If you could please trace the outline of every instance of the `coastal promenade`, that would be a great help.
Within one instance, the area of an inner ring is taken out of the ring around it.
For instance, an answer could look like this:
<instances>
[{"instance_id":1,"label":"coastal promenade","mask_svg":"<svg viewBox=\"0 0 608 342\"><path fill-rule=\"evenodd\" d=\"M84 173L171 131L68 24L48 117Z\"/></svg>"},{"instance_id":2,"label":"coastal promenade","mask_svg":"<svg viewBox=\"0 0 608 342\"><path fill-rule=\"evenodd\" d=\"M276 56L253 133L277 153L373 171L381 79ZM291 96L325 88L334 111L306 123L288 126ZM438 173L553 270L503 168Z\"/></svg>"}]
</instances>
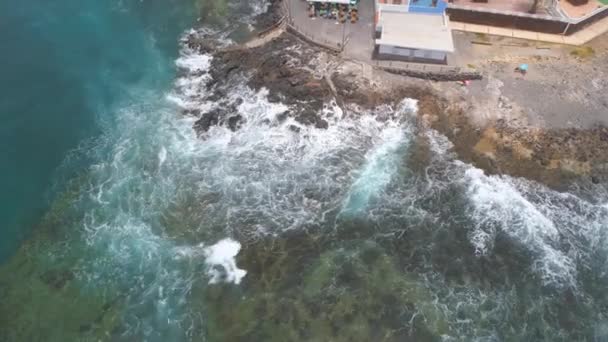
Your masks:
<instances>
[{"instance_id":1,"label":"coastal promenade","mask_svg":"<svg viewBox=\"0 0 608 342\"><path fill-rule=\"evenodd\" d=\"M374 1L368 0L361 0L359 9L360 20L355 23L340 24L333 20L321 18L309 18L307 8L307 2L303 0L285 0L283 3L287 30L314 44L340 55L346 60L360 62L362 66L362 72L369 73L374 69L380 69L391 72L420 78L442 80L457 80L476 79L480 71L470 67L475 64L469 62L467 50L461 46L456 53L448 55L448 65L427 64L396 61L380 61L373 58L374 42ZM597 37L608 32L608 16L588 26L571 35L549 34L529 31L463 23L450 21L451 30L490 35L564 45L579 46L587 43Z\"/></svg>"},{"instance_id":2,"label":"coastal promenade","mask_svg":"<svg viewBox=\"0 0 608 342\"><path fill-rule=\"evenodd\" d=\"M358 23L337 24L335 20L317 18L311 19L308 15L306 0L285 0L285 11L289 21L289 25L296 31L313 41L340 51L346 56L363 61L369 60L374 48L374 5L375 1L367 0L360 1L359 7L360 17ZM608 16L570 35L553 34L517 29L503 28L494 26L473 24L455 21L450 21L451 30L492 35L542 42L577 46L584 45L599 36L608 32Z\"/></svg>"},{"instance_id":3,"label":"coastal promenade","mask_svg":"<svg viewBox=\"0 0 608 342\"><path fill-rule=\"evenodd\" d=\"M284 0L284 9L289 29L309 41L317 45L341 54L344 58L364 63L372 67L412 75L425 75L443 73L455 74L454 73L468 72L459 66L403 62L399 61L379 61L372 58L374 49L374 0L362 0L359 4L359 20L355 23L347 22L341 25L334 20L319 18L309 18L307 8L307 2L303 0Z\"/></svg>"},{"instance_id":4,"label":"coastal promenade","mask_svg":"<svg viewBox=\"0 0 608 342\"><path fill-rule=\"evenodd\" d=\"M359 6L359 19L355 24L348 21L343 24L337 23L337 21L323 18L310 18L307 11L308 3L304 0L285 0L286 8L286 14L290 26L299 33L311 40L341 52L348 57L359 60L368 60L373 53L374 45L374 25L373 21L374 9L374 1L360 1Z\"/></svg>"}]
</instances>

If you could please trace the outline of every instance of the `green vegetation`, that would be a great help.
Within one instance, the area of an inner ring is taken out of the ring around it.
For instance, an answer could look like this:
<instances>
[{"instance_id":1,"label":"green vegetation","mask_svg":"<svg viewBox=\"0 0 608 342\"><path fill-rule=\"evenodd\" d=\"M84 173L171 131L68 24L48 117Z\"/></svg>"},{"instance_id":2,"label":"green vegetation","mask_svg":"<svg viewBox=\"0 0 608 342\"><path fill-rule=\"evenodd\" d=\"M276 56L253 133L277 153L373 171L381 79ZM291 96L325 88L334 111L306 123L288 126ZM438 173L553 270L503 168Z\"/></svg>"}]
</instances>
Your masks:
<instances>
[{"instance_id":1,"label":"green vegetation","mask_svg":"<svg viewBox=\"0 0 608 342\"><path fill-rule=\"evenodd\" d=\"M589 46L586 46L582 47L578 47L573 49L570 53L573 56L581 58L587 58L592 56L596 53L595 52L593 48Z\"/></svg>"},{"instance_id":2,"label":"green vegetation","mask_svg":"<svg viewBox=\"0 0 608 342\"><path fill-rule=\"evenodd\" d=\"M491 41L490 40L490 38L487 34L483 33L475 33L476 39L480 41L487 42Z\"/></svg>"}]
</instances>

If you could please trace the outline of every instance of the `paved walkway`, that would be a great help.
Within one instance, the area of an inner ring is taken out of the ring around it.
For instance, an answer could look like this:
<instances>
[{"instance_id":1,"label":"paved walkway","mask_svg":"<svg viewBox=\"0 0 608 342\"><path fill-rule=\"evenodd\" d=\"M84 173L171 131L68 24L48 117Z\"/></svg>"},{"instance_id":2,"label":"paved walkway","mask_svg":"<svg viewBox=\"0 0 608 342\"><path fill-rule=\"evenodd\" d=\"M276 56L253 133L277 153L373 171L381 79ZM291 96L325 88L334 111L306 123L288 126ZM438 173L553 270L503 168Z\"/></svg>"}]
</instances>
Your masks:
<instances>
[{"instance_id":1,"label":"paved walkway","mask_svg":"<svg viewBox=\"0 0 608 342\"><path fill-rule=\"evenodd\" d=\"M334 20L319 18L312 19L308 16L306 0L286 0L285 4L290 27L308 39L320 45L339 51L346 59L358 61L374 67L434 73L461 72L462 67L395 61L378 61L372 59L374 48L374 0L360 0L359 5L359 22L339 24Z\"/></svg>"},{"instance_id":2,"label":"paved walkway","mask_svg":"<svg viewBox=\"0 0 608 342\"><path fill-rule=\"evenodd\" d=\"M339 50L344 49L343 53L349 57L363 60L371 58L374 47L374 27L373 23L374 15L374 0L361 0L359 4L359 19L355 24L348 21L344 24L340 24L335 20L326 19L318 17L314 18L309 18L307 9L308 5L305 0L286 0L287 10L287 15L291 18L290 25L299 32L312 40L335 48Z\"/></svg>"},{"instance_id":3,"label":"paved walkway","mask_svg":"<svg viewBox=\"0 0 608 342\"><path fill-rule=\"evenodd\" d=\"M587 43L593 39L603 34L608 32L608 16L569 36L554 34L548 34L522 30L502 28L483 25L478 25L451 21L450 26L453 30L494 35L545 42L579 46Z\"/></svg>"},{"instance_id":4,"label":"paved walkway","mask_svg":"<svg viewBox=\"0 0 608 342\"><path fill-rule=\"evenodd\" d=\"M253 48L261 46L280 36L285 30L286 26L286 21L282 21L281 23L274 28L268 31L263 35L249 41L244 44L244 48Z\"/></svg>"}]
</instances>

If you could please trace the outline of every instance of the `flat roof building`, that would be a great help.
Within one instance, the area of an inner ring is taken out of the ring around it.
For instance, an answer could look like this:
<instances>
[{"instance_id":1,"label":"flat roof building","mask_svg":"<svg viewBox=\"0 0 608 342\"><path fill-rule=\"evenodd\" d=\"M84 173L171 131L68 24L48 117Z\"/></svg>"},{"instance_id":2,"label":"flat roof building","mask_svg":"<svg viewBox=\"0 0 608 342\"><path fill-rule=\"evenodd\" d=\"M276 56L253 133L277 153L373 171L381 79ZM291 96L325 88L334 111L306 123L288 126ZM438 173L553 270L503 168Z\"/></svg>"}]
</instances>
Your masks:
<instances>
[{"instance_id":1,"label":"flat roof building","mask_svg":"<svg viewBox=\"0 0 608 342\"><path fill-rule=\"evenodd\" d=\"M398 60L447 64L447 54L454 51L454 45L451 31L449 27L449 20L444 11L445 3L440 3L438 7L432 7L428 10L420 10L421 5L413 6L413 3L406 2L402 5L381 3L376 14L376 26L375 57L379 59Z\"/></svg>"}]
</instances>

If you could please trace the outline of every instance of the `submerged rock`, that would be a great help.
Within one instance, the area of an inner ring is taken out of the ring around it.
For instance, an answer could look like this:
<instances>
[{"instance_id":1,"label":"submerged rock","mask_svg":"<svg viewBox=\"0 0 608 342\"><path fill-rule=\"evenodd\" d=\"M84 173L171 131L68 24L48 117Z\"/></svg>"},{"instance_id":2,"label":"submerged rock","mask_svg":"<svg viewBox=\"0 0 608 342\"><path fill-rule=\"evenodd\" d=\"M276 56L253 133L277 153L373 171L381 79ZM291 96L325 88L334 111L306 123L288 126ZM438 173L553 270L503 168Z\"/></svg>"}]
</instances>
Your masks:
<instances>
[{"instance_id":1,"label":"submerged rock","mask_svg":"<svg viewBox=\"0 0 608 342\"><path fill-rule=\"evenodd\" d=\"M233 131L235 131L239 129L242 123L243 118L240 114L236 114L238 115L232 116L228 119L228 127Z\"/></svg>"},{"instance_id":2,"label":"submerged rock","mask_svg":"<svg viewBox=\"0 0 608 342\"><path fill-rule=\"evenodd\" d=\"M221 114L220 110L213 110L210 112L204 113L201 117L201 118L196 121L194 125L195 129L200 132L207 132L211 126L216 126L219 122L220 114Z\"/></svg>"},{"instance_id":3,"label":"submerged rock","mask_svg":"<svg viewBox=\"0 0 608 342\"><path fill-rule=\"evenodd\" d=\"M243 293L236 293L229 287L213 287L208 289L205 299L210 308L210 337L221 340L304 340L369 341L437 340L450 331L440 309L434 306L432 295L411 276L398 270L394 258L390 257L381 246L370 241L357 241L342 248L334 246L321 235L296 232L289 235L262 240L246 246L239 257L241 267L249 270ZM421 313L425 318L417 321L416 316Z\"/></svg>"},{"instance_id":4,"label":"submerged rock","mask_svg":"<svg viewBox=\"0 0 608 342\"><path fill-rule=\"evenodd\" d=\"M40 278L45 283L51 287L58 290L63 288L68 282L74 278L74 274L68 270L49 270L42 274Z\"/></svg>"},{"instance_id":5,"label":"submerged rock","mask_svg":"<svg viewBox=\"0 0 608 342\"><path fill-rule=\"evenodd\" d=\"M289 115L299 122L306 125L312 125L319 128L327 128L328 123L320 117L323 104L329 101L332 97L331 91L326 83L319 79L304 65L316 56L318 51L311 47L301 46L295 37L285 34L271 43L254 49L218 50L214 52L214 56L210 71L211 80L206 84L210 93L207 98L211 101L220 101L225 98L227 89L245 79L248 86L255 90L268 89L268 101L273 102L280 102L291 107L290 111L284 113L278 121L282 121ZM224 119L232 130L238 129L243 117L238 115L222 118L226 115L216 110L204 116L194 125L199 132L206 132L210 126L220 124Z\"/></svg>"}]
</instances>

